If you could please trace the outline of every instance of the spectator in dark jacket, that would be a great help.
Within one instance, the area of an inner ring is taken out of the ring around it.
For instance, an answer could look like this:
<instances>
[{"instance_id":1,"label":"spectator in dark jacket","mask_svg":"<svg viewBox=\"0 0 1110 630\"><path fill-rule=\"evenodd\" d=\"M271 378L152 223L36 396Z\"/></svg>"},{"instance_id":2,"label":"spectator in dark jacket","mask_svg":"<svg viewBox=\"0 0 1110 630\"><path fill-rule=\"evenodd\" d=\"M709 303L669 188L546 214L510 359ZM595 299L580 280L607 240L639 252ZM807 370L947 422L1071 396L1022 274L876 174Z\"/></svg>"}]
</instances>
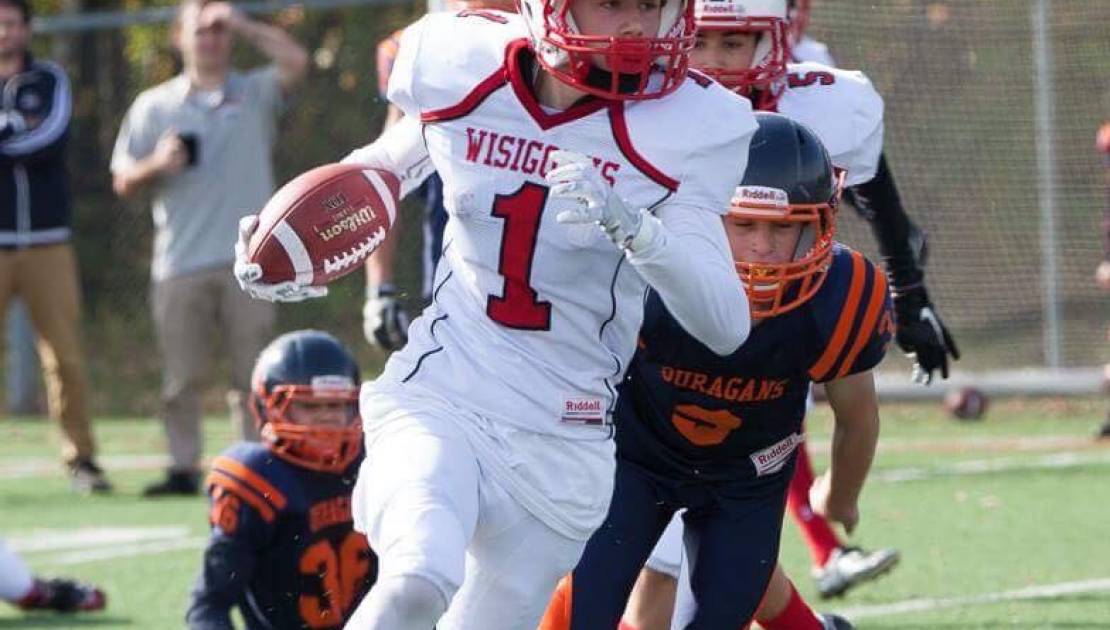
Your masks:
<instances>
[{"instance_id":1,"label":"spectator in dark jacket","mask_svg":"<svg viewBox=\"0 0 1110 630\"><path fill-rule=\"evenodd\" d=\"M57 419L63 432L63 454L76 491L103 492L111 489L96 462L86 398L87 386L80 334L81 302L76 261L70 238L71 211L65 163L65 148L71 113L70 85L64 71L54 63L34 59L28 51L30 11L26 0L0 0L0 313L5 312L9 298L18 294L27 304L37 333L51 416Z\"/></svg>"}]
</instances>

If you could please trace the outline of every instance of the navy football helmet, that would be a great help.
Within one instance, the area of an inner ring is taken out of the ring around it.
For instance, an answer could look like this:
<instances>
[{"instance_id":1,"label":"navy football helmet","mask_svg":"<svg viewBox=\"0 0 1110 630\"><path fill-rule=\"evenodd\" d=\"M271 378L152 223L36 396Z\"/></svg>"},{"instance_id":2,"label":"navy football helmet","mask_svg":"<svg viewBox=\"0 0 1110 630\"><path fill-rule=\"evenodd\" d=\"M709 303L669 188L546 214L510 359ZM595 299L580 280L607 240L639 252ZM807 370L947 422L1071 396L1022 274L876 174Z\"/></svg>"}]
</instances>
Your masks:
<instances>
[{"instance_id":1,"label":"navy football helmet","mask_svg":"<svg viewBox=\"0 0 1110 630\"><path fill-rule=\"evenodd\" d=\"M747 166L741 185L736 188L727 218L735 221L788 222L802 224L803 228L792 261L781 264L736 261L736 266L749 295L753 318L765 318L787 312L801 305L816 293L825 279L832 256L833 239L835 234L835 215L843 183L843 174L836 171L824 146L814 132L804 125L779 114L759 112L754 115L759 126L751 141Z\"/></svg>"},{"instance_id":2,"label":"navy football helmet","mask_svg":"<svg viewBox=\"0 0 1110 630\"><path fill-rule=\"evenodd\" d=\"M332 335L316 330L303 330L280 335L260 353L252 375L251 408L263 442L278 456L298 466L325 472L342 472L360 455L362 433L358 405L359 369L351 353ZM328 407L328 422L306 421L312 410Z\"/></svg>"}]
</instances>

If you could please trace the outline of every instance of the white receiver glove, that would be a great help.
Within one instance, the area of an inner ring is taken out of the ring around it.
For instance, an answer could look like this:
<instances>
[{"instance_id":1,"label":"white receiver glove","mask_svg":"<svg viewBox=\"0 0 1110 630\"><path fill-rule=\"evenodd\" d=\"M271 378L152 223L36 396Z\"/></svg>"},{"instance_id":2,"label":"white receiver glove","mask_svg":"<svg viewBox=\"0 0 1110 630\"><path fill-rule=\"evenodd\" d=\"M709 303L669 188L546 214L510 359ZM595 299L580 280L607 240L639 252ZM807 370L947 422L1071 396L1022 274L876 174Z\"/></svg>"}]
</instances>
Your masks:
<instances>
[{"instance_id":1,"label":"white receiver glove","mask_svg":"<svg viewBox=\"0 0 1110 630\"><path fill-rule=\"evenodd\" d=\"M327 295L327 288L301 285L293 281L271 284L256 282L262 275L262 268L256 263L249 263L247 256L248 244L252 235L257 228L259 221L257 215L248 215L239 220L238 238L234 247L235 259L233 272L241 288L254 298L274 302L296 302Z\"/></svg>"},{"instance_id":2,"label":"white receiver glove","mask_svg":"<svg viewBox=\"0 0 1110 630\"><path fill-rule=\"evenodd\" d=\"M551 186L550 197L574 200L580 205L575 209L560 211L555 219L561 224L578 224L597 223L613 243L625 250L637 251L653 239L656 220L643 210L630 210L601 176L590 158L580 153L559 150L552 153L552 160L559 165L547 174L546 179Z\"/></svg>"}]
</instances>

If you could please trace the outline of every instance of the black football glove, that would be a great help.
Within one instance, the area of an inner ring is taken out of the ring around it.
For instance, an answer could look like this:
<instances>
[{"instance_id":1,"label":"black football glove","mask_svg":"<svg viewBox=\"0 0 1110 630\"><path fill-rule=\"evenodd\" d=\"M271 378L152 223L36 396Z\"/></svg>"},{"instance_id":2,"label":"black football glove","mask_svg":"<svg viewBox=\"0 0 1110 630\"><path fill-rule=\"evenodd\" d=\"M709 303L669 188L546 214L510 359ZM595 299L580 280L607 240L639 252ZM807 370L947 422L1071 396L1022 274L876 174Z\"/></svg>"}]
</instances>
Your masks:
<instances>
[{"instance_id":1,"label":"black football glove","mask_svg":"<svg viewBox=\"0 0 1110 630\"><path fill-rule=\"evenodd\" d=\"M395 351L404 346L407 341L407 331L410 321L409 315L399 300L397 288L389 283L376 288L368 287L366 300L363 310L363 323L364 335L369 343L387 351Z\"/></svg>"},{"instance_id":2,"label":"black football glove","mask_svg":"<svg viewBox=\"0 0 1110 630\"><path fill-rule=\"evenodd\" d=\"M896 323L896 342L903 351L915 361L913 376L914 381L926 385L931 383L934 371L938 369L945 380L949 375L949 354L954 361L959 359L960 355L953 338L932 305L924 286L918 285L911 288L893 291L893 299Z\"/></svg>"}]
</instances>

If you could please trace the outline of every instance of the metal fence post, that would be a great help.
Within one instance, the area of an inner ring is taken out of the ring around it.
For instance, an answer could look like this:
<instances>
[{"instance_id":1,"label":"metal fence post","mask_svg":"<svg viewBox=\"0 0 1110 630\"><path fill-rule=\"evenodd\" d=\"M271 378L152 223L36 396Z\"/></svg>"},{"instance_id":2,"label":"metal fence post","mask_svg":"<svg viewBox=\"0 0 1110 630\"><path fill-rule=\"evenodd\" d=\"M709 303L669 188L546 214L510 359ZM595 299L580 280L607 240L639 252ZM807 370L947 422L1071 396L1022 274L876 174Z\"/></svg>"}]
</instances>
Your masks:
<instances>
[{"instance_id":1,"label":"metal fence post","mask_svg":"<svg viewBox=\"0 0 1110 630\"><path fill-rule=\"evenodd\" d=\"M1058 247L1056 230L1057 178L1054 142L1055 128L1053 53L1049 20L1051 0L1034 0L1031 16L1034 74L1033 78L1037 160L1037 184L1039 204L1041 209L1042 311L1044 321L1043 342L1045 366L1051 368L1061 368L1060 309L1058 293Z\"/></svg>"}]
</instances>

